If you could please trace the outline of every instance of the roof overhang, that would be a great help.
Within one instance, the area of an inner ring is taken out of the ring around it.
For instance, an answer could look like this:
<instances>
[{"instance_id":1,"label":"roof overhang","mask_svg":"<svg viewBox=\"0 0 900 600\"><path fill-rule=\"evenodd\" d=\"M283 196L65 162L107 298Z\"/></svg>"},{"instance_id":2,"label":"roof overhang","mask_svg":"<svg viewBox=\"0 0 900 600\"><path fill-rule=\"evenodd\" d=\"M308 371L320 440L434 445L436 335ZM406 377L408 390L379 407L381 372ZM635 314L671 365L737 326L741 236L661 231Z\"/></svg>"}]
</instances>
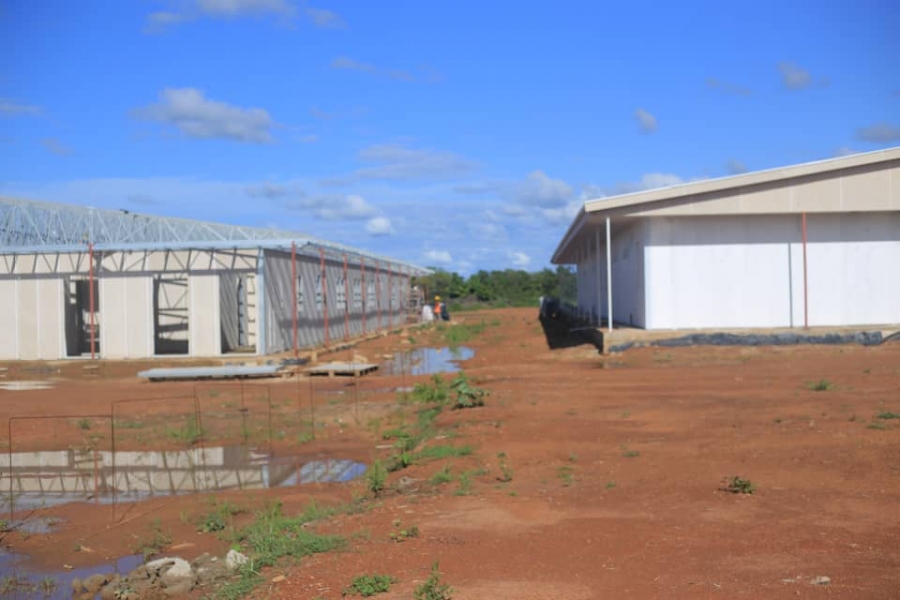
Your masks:
<instances>
[{"instance_id":1,"label":"roof overhang","mask_svg":"<svg viewBox=\"0 0 900 600\"><path fill-rule=\"evenodd\" d=\"M753 206L752 198L759 190L787 186L795 182L810 181L817 178L837 177L895 168L900 169L900 147L714 179L708 179L672 186L586 201L573 220L554 253L551 262L555 264L566 264L565 255L569 247L587 227L602 224L607 217L684 216L727 214L771 214L807 212L860 212L882 210L900 210L900 194L893 191L896 187L888 179L887 186L888 192L883 202L850 209L839 205L809 202L801 208L790 202L783 202L776 205ZM727 205L721 200L745 196L750 200Z\"/></svg>"}]
</instances>

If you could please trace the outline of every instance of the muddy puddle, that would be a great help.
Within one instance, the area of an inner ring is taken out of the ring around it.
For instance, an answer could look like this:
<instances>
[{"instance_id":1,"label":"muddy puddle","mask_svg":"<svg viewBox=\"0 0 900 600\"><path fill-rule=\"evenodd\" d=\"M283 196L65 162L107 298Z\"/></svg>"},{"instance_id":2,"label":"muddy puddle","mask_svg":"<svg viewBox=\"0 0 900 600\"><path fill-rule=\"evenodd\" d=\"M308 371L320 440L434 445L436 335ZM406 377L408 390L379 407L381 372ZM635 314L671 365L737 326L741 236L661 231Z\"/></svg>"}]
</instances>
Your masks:
<instances>
[{"instance_id":1,"label":"muddy puddle","mask_svg":"<svg viewBox=\"0 0 900 600\"><path fill-rule=\"evenodd\" d=\"M3 473L4 489L0 490L0 511L32 510L75 502L118 503L139 501L154 497L180 495L217 491L282 487L316 483L348 482L366 473L366 464L347 459L304 456L277 456L246 446L197 448L180 451L120 451L116 452L71 450L0 454L0 469Z\"/></svg>"},{"instance_id":2,"label":"muddy puddle","mask_svg":"<svg viewBox=\"0 0 900 600\"><path fill-rule=\"evenodd\" d=\"M0 547L0 598L12 600L68 600L73 597L72 582L76 579L83 579L98 573L110 574L114 573L126 574L143 563L143 557L139 555L125 556L116 561L79 569L68 569L43 571L28 563L26 556L8 553Z\"/></svg>"},{"instance_id":3,"label":"muddy puddle","mask_svg":"<svg viewBox=\"0 0 900 600\"><path fill-rule=\"evenodd\" d=\"M429 348L420 348L395 354L384 366L385 374L394 375L404 373L410 375L427 375L448 372L456 372L461 369L457 362L471 359L475 355L475 351L471 348L463 346L457 347Z\"/></svg>"}]
</instances>

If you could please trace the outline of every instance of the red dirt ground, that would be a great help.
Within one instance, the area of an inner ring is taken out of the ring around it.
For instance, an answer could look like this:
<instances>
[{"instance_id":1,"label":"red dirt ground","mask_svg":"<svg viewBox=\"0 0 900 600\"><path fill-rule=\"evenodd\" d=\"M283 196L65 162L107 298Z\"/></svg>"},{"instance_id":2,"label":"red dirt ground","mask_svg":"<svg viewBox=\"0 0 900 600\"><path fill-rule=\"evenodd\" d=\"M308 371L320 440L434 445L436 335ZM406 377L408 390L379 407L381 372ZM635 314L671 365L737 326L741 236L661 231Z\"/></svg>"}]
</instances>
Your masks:
<instances>
[{"instance_id":1,"label":"red dirt ground","mask_svg":"<svg viewBox=\"0 0 900 600\"><path fill-rule=\"evenodd\" d=\"M354 535L347 551L304 558L299 564L266 571L268 581L282 573L287 579L258 589L255 598L338 598L356 574L384 573L400 580L382 598L409 598L435 561L458 598L527 599L654 598L811 598L900 599L900 420L875 418L878 413L900 413L900 345L724 348L638 349L607 358L573 339L558 338L551 350L533 309L459 314L462 323L484 321L489 325L468 343L477 353L463 368L491 393L484 408L441 413L436 426L457 433L448 443L473 446L473 455L417 465L391 475L388 483L411 477L412 489L368 501L369 511L332 518L317 529ZM173 539L169 552L191 558L206 550L222 553L228 545L209 534L198 534L185 515L200 514L209 507L209 495L156 500L118 509L115 525L109 507L79 503L52 510L70 522L51 536L9 534L2 542L32 557L34 567L85 566L131 552L156 518ZM273 442L277 452L298 452L372 460L383 442L374 435L398 409L393 393L316 395L316 420L326 424L315 442L296 443L309 402L306 380L268 383L275 399L276 425L289 432ZM194 393L191 384L146 384L123 376L122 380L59 381L53 390L0 393L0 417L18 415L108 413L111 399ZM364 481L219 495L249 508L277 498L288 512L300 510L310 499L333 504L367 492ZM86 432L67 420L53 426L16 423L15 450L83 442ZM446 464L454 474L481 468L468 495L457 495L458 482L435 486L426 481ZM404 347L397 335L362 343L357 351L369 358ZM124 437L123 444L134 448L178 444L157 427L141 439ZM722 478L738 474L759 486L753 496L722 492ZM411 384L414 379L374 374L359 382L368 390ZM421 536L397 544L389 537L397 522L420 529ZM210 413L232 410L233 394L205 398ZM441 332L416 332L416 346L440 346ZM501 459L512 470L512 481L499 482ZM316 386L348 389L345 382L316 381ZM810 382L833 383L833 389L814 391ZM256 435L261 433L261 409L254 409ZM829 585L811 585L815 576L829 576ZM97 447L108 442L92 425ZM223 441L234 431L233 424L221 431Z\"/></svg>"}]
</instances>

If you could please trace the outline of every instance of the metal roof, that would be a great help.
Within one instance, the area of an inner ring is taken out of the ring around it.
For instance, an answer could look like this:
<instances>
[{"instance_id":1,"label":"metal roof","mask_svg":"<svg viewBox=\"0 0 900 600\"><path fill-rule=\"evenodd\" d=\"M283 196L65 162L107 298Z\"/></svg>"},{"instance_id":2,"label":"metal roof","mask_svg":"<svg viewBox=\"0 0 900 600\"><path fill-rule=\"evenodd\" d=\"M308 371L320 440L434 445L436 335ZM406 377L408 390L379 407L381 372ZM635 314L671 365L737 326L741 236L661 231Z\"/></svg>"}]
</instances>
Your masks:
<instances>
[{"instance_id":1,"label":"metal roof","mask_svg":"<svg viewBox=\"0 0 900 600\"><path fill-rule=\"evenodd\" d=\"M631 193L588 200L579 211L553 254L552 262L556 262L570 242L577 237L588 216L598 218L612 212L620 216L641 212L659 203L703 202L716 199L716 194L726 194L733 190L755 186L786 184L801 178L863 167L871 167L886 163L900 161L900 146L881 150L746 173L738 175L698 181Z\"/></svg>"},{"instance_id":2,"label":"metal roof","mask_svg":"<svg viewBox=\"0 0 900 600\"><path fill-rule=\"evenodd\" d=\"M92 243L95 251L159 251L168 250L265 249L289 251L294 242L298 248L321 247L330 253L346 253L382 262L404 266L417 273L430 272L422 267L341 244L319 239L305 234L274 228L249 227L135 213L127 210L99 209L85 206L45 202L0 196L0 254L24 254L78 252L86 249L87 244Z\"/></svg>"}]
</instances>

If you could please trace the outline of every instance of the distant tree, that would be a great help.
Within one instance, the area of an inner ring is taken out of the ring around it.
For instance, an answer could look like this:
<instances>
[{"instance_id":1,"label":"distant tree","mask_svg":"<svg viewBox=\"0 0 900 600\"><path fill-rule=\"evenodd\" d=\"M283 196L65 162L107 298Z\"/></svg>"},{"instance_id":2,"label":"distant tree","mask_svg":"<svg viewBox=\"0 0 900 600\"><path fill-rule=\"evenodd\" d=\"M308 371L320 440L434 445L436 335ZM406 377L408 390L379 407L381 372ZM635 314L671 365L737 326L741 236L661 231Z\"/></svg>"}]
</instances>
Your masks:
<instances>
[{"instance_id":1,"label":"distant tree","mask_svg":"<svg viewBox=\"0 0 900 600\"><path fill-rule=\"evenodd\" d=\"M575 273L567 267L559 266L555 271L548 268L535 272L511 269L492 271L481 270L471 275L466 279L456 273L437 268L431 268L433 274L417 278L415 282L426 290L429 296L439 295L459 308L465 306L483 305L498 306L534 306L542 295L570 301L575 295Z\"/></svg>"}]
</instances>

